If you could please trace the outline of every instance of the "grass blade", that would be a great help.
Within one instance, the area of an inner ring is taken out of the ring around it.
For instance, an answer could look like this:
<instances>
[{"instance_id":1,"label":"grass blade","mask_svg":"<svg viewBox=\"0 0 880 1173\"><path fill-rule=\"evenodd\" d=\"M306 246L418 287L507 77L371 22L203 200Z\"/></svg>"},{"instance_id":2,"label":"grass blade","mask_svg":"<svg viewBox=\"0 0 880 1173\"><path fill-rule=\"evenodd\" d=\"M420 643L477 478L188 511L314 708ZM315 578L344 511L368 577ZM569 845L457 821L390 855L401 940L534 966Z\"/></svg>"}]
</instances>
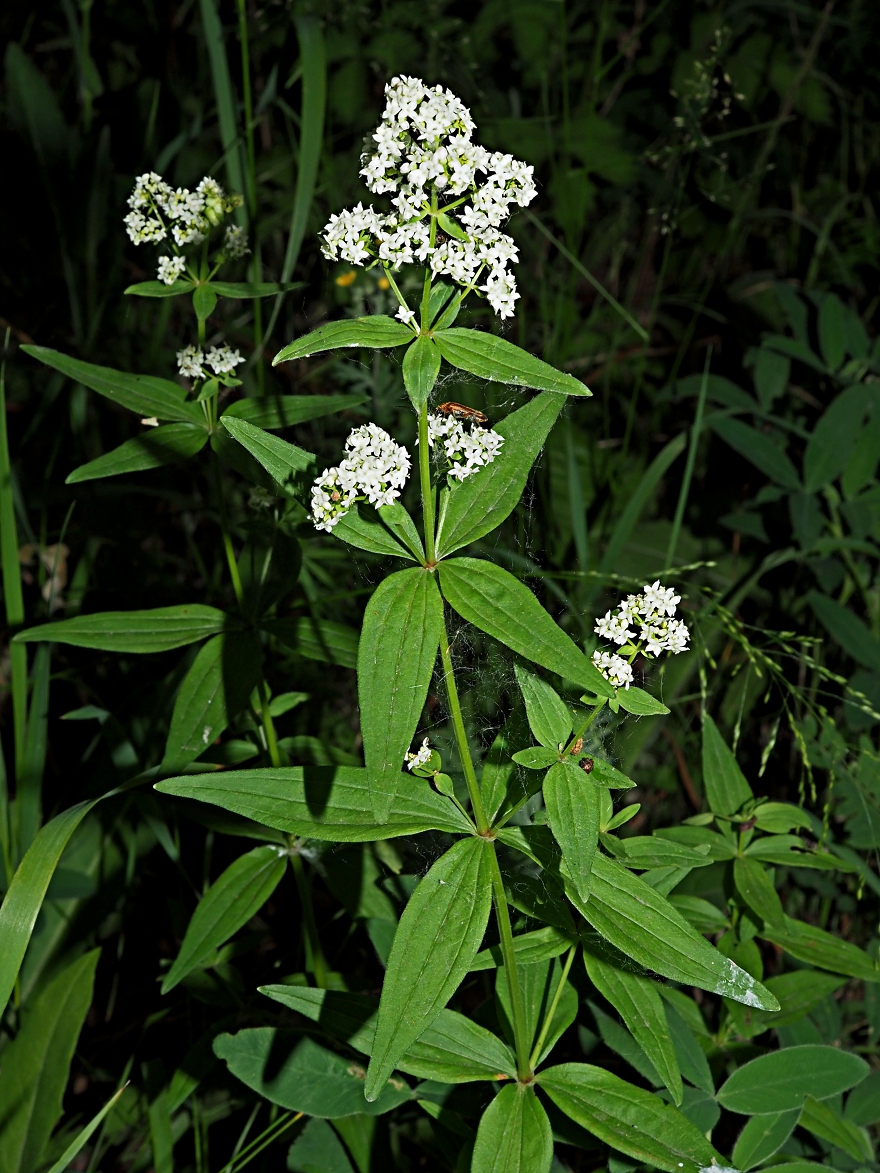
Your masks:
<instances>
[{"instance_id":1,"label":"grass blade","mask_svg":"<svg viewBox=\"0 0 880 1173\"><path fill-rule=\"evenodd\" d=\"M45 1173L64 1173L81 1150L116 1104L128 1086L127 1081L80 1132L74 1139L59 1159Z\"/></svg>"},{"instance_id":2,"label":"grass blade","mask_svg":"<svg viewBox=\"0 0 880 1173\"><path fill-rule=\"evenodd\" d=\"M0 553L6 620L12 634L24 624L24 606L18 550L19 545L15 515L14 495L6 419L5 376L5 357L0 372ZM27 711L27 652L24 646L11 643L9 648L13 715L15 762L20 765L24 757ZM8 348L9 330L5 341Z\"/></svg>"},{"instance_id":3,"label":"grass blade","mask_svg":"<svg viewBox=\"0 0 880 1173\"><path fill-rule=\"evenodd\" d=\"M708 387L712 350L711 344L708 349L697 401L694 422L691 431L685 470L675 513L665 560L665 567L672 568L690 488L698 445L701 432L704 406Z\"/></svg>"},{"instance_id":4,"label":"grass blade","mask_svg":"<svg viewBox=\"0 0 880 1173\"><path fill-rule=\"evenodd\" d=\"M222 144L230 189L238 193L245 194L245 174L242 157L241 138L237 123L236 102L232 86L222 27L218 14L215 0L200 0L201 19L208 51ZM243 205L239 214L246 219Z\"/></svg>"}]
</instances>

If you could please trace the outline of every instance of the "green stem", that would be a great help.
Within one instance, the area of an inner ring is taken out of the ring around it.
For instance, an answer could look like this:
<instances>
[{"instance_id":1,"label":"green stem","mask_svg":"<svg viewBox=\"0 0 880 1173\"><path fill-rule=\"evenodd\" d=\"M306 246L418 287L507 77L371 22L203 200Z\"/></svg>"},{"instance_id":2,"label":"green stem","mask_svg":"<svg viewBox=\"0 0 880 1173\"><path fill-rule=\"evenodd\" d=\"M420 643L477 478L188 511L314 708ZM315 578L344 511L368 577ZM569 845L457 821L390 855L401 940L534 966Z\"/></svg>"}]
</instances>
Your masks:
<instances>
[{"instance_id":1,"label":"green stem","mask_svg":"<svg viewBox=\"0 0 880 1173\"><path fill-rule=\"evenodd\" d=\"M454 731L478 833L484 836L489 832L491 825L486 813L467 739L453 668L448 633L444 619L444 627L441 640L440 649L449 706Z\"/></svg>"},{"instance_id":2,"label":"green stem","mask_svg":"<svg viewBox=\"0 0 880 1173\"><path fill-rule=\"evenodd\" d=\"M421 307L421 330L424 334L429 329L430 309L431 274L430 266L425 266ZM432 187L431 196L431 217L429 233L429 241L432 251L435 245L437 226L437 209L438 205L436 187Z\"/></svg>"},{"instance_id":3,"label":"green stem","mask_svg":"<svg viewBox=\"0 0 880 1173\"><path fill-rule=\"evenodd\" d=\"M551 1003L544 1018L540 1033L533 1049L530 1059L530 1065L533 1069L539 1061L542 1050L560 999L572 965L577 948L576 944L571 947L568 953L559 982L556 989Z\"/></svg>"},{"instance_id":4,"label":"green stem","mask_svg":"<svg viewBox=\"0 0 880 1173\"><path fill-rule=\"evenodd\" d=\"M436 562L435 533L435 505L434 490L431 482L428 419L428 408L426 403L420 407L418 424L419 434L419 467L427 564L432 567Z\"/></svg>"},{"instance_id":5,"label":"green stem","mask_svg":"<svg viewBox=\"0 0 880 1173\"><path fill-rule=\"evenodd\" d=\"M219 458L215 454L214 466L216 490L224 548L235 594L240 611L244 614L244 593L239 570L235 556L229 529Z\"/></svg>"},{"instance_id":6,"label":"green stem","mask_svg":"<svg viewBox=\"0 0 880 1173\"><path fill-rule=\"evenodd\" d=\"M271 714L268 690L265 679L261 678L258 688L261 716L270 760L273 767L280 768L282 765L274 723Z\"/></svg>"},{"instance_id":7,"label":"green stem","mask_svg":"<svg viewBox=\"0 0 880 1173\"><path fill-rule=\"evenodd\" d=\"M504 886L493 841L489 845L494 901L500 939L500 945L511 1003L518 1078L521 1082L530 1082L533 1074L528 1045L528 1038L521 992L518 977L512 931Z\"/></svg>"},{"instance_id":8,"label":"green stem","mask_svg":"<svg viewBox=\"0 0 880 1173\"><path fill-rule=\"evenodd\" d=\"M311 969L316 985L320 988L327 988L327 964L323 954L318 934L309 879L306 875L302 859L298 851L294 846L290 858L302 907L304 933L307 949L307 964Z\"/></svg>"},{"instance_id":9,"label":"green stem","mask_svg":"<svg viewBox=\"0 0 880 1173\"><path fill-rule=\"evenodd\" d=\"M702 379L698 396L694 422L692 427L686 465L666 554L665 565L668 570L672 568L689 493L702 426L702 420L708 385L709 373L712 354L711 344L707 350Z\"/></svg>"},{"instance_id":10,"label":"green stem","mask_svg":"<svg viewBox=\"0 0 880 1173\"><path fill-rule=\"evenodd\" d=\"M606 699L602 699L599 705L595 707L580 728L573 733L572 737L565 750L565 754L570 754L577 741L584 736L591 723L602 709L606 703Z\"/></svg>"}]
</instances>

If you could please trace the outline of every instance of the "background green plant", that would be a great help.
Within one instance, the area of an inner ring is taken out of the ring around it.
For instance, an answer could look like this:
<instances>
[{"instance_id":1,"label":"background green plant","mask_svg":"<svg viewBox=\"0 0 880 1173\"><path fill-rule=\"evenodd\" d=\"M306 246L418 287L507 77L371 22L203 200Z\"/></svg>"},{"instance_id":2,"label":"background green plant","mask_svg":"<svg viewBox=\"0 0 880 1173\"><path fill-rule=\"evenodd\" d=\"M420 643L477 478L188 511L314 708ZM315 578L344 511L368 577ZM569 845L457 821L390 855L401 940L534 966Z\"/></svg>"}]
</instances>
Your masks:
<instances>
[{"instance_id":1,"label":"background green plant","mask_svg":"<svg viewBox=\"0 0 880 1173\"><path fill-rule=\"evenodd\" d=\"M474 109L484 141L536 163L542 198L512 225L523 254L514 340L590 383L595 399L566 408L520 508L490 553L536 589L577 639L589 638L592 615L653 572L678 565L700 645L665 668L661 690L673 716L602 729L608 755L639 783L635 832L674 826L712 793L701 749L701 711L712 713L759 797L806 802L810 833L854 871L843 877L773 861L786 912L876 952L878 782L874 714L880 703L880 612L876 587L875 228L875 16L869 8L572 4L340 6L287 11L214 8L208 1L179 10L124 6L6 9L4 156L16 181L3 185L4 316L16 338L120 369L172 375L174 350L192 341L182 301L139 302L120 293L143 273L118 224L133 175L153 166L184 185L209 170L246 196L245 212L260 244L237 278L307 284L275 303L221 302L212 325L249 354L246 392L368 396L370 418L406 437L399 368L380 355L268 368L277 346L329 318L390 307L376 278L325 267L312 241L326 214L352 201L362 135L376 122L383 82L398 70L447 83ZM46 1168L127 1077L133 1084L91 1139L90 1167L223 1168L255 1106L198 1040L262 1013L251 990L292 972L343 971L348 988L375 989L407 887L431 859L417 841L330 852L280 883L256 920L243 900L241 931L169 1001L158 994L199 895L251 850L217 816L176 809L135 787L93 809L77 808L161 762L186 661L173 654L123 657L11 643L4 742L13 807L4 823L7 878L44 819L61 810L83 818L49 890L7 1019L7 1046L28 1027L68 965L64 988L90 983L89 950L101 945L94 1010L73 1061L66 1130L41 1149L58 1118L58 1091L48 1091L20 1168ZM62 615L199 603L234 612L210 462L63 489L64 476L137 434L136 419L12 351L6 390L13 462L0 494L5 606L10 631ZM360 754L353 673L356 630L379 571L334 543L307 537L295 592L273 597L281 632L266 666L280 748L294 762L357 764ZM428 1162L441 1169L462 1113L441 1107L310 1128L298 1142L302 1167ZM835 1043L873 1055L880 1023L871 984L825 993L774 1036L785 1045ZM464 716L475 750L490 746L516 684L472 631L461 655L473 674ZM259 575L273 537L294 533L284 513L228 473L229 515L236 550ZM621 1074L653 1083L592 973L592 990L563 1046L622 1059ZM858 1141L816 1110L786 1145L843 1170L866 1162ZM749 1052L748 1028L712 1011L707 1036L689 1019L715 1084ZM330 461L346 429L365 418L352 399L338 423L305 423L291 437ZM246 710L214 753L230 764L270 751ZM725 918L734 864L718 859L683 898L707 900ZM453 396L505 415L512 393L456 383ZM872 1123L868 1080L847 1100L845 1123ZM716 919L698 926L747 949L749 927ZM604 1167L602 1152L562 1147L557 1158L576 1168ZM301 921L299 894L312 885L326 964L313 926ZM259 1107L252 1133L290 1124ZM707 1080L691 1045L693 1099ZM283 1162L290 1132L258 1159ZM254 901L270 882L253 859ZM452 748L437 705L435 741ZM474 978L473 1005L492 994ZM86 1013L69 1008L70 1031Z\"/></svg>"}]
</instances>

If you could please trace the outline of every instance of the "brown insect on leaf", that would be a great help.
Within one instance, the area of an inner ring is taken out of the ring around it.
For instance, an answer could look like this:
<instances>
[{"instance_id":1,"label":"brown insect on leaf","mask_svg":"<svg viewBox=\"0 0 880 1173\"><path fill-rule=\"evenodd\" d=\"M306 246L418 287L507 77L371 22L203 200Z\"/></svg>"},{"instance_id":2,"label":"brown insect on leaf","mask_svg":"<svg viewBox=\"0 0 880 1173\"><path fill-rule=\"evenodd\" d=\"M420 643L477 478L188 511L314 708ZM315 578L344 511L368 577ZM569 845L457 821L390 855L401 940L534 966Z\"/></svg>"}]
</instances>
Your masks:
<instances>
[{"instance_id":1,"label":"brown insect on leaf","mask_svg":"<svg viewBox=\"0 0 880 1173\"><path fill-rule=\"evenodd\" d=\"M482 411L454 402L446 402L435 407L436 413L450 416L461 422L471 422L482 426L488 424L488 418Z\"/></svg>"},{"instance_id":2,"label":"brown insect on leaf","mask_svg":"<svg viewBox=\"0 0 880 1173\"><path fill-rule=\"evenodd\" d=\"M575 742L570 751L572 756L577 756L581 751L583 747L583 737L579 737Z\"/></svg>"},{"instance_id":3,"label":"brown insect on leaf","mask_svg":"<svg viewBox=\"0 0 880 1173\"><path fill-rule=\"evenodd\" d=\"M592 772L594 765L594 759L587 757L580 762L579 765L584 772L588 774Z\"/></svg>"}]
</instances>

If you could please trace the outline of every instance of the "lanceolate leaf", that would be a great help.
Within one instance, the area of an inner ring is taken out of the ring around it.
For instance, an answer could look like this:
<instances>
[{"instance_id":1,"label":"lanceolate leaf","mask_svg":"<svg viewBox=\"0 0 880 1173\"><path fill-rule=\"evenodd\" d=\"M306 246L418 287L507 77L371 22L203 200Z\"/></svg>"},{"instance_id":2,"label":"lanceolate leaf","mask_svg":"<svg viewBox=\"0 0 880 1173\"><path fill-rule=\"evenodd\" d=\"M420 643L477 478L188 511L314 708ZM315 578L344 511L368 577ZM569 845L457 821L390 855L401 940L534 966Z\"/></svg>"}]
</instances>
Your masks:
<instances>
[{"instance_id":1,"label":"lanceolate leaf","mask_svg":"<svg viewBox=\"0 0 880 1173\"><path fill-rule=\"evenodd\" d=\"M554 368L503 338L476 330L455 327L434 332L434 339L442 355L451 365L488 380L567 395L591 396L590 390L579 380Z\"/></svg>"},{"instance_id":2,"label":"lanceolate leaf","mask_svg":"<svg viewBox=\"0 0 880 1173\"><path fill-rule=\"evenodd\" d=\"M623 688L617 690L617 700L621 708L634 715L640 716L663 715L669 712L669 708L642 689L632 685L629 689Z\"/></svg>"},{"instance_id":3,"label":"lanceolate leaf","mask_svg":"<svg viewBox=\"0 0 880 1173\"><path fill-rule=\"evenodd\" d=\"M194 287L194 282L183 279L177 279L169 285L158 280L141 282L129 286L123 291L127 295L131 295L154 298L165 298L178 296L185 293L191 293Z\"/></svg>"},{"instance_id":4,"label":"lanceolate leaf","mask_svg":"<svg viewBox=\"0 0 880 1173\"><path fill-rule=\"evenodd\" d=\"M255 915L273 892L283 875L287 864L286 855L273 846L260 846L242 856L226 869L199 901L188 927L178 955L163 982L161 992L165 994L175 987L186 975L196 968Z\"/></svg>"},{"instance_id":5,"label":"lanceolate leaf","mask_svg":"<svg viewBox=\"0 0 880 1173\"><path fill-rule=\"evenodd\" d=\"M152 653L174 649L238 627L238 622L215 608L198 603L143 611L109 612L72 618L38 626L20 633L15 638L19 642L48 641L115 652Z\"/></svg>"},{"instance_id":6,"label":"lanceolate leaf","mask_svg":"<svg viewBox=\"0 0 880 1173\"><path fill-rule=\"evenodd\" d=\"M358 691L365 762L370 779L373 810L377 822L384 822L390 814L405 755L410 747L426 699L443 627L443 610L434 575L419 567L393 573L381 583L367 605L358 652Z\"/></svg>"},{"instance_id":7,"label":"lanceolate leaf","mask_svg":"<svg viewBox=\"0 0 880 1173\"><path fill-rule=\"evenodd\" d=\"M717 1093L718 1103L731 1111L749 1115L790 1110L801 1106L808 1094L820 1099L836 1095L856 1085L869 1074L870 1068L859 1056L828 1046L808 1044L786 1048L760 1056L736 1069Z\"/></svg>"},{"instance_id":8,"label":"lanceolate leaf","mask_svg":"<svg viewBox=\"0 0 880 1173\"><path fill-rule=\"evenodd\" d=\"M567 951L577 939L573 929L568 931L548 925L540 929L517 935L513 939L514 952L518 965L528 966L552 959ZM473 972L499 967L504 965L500 945L494 945L477 953L471 966Z\"/></svg>"},{"instance_id":9,"label":"lanceolate leaf","mask_svg":"<svg viewBox=\"0 0 880 1173\"><path fill-rule=\"evenodd\" d=\"M243 420L262 429L272 430L296 425L342 411L364 405L367 401L362 394L341 395L267 396L237 400L222 413L224 420L231 418Z\"/></svg>"},{"instance_id":10,"label":"lanceolate leaf","mask_svg":"<svg viewBox=\"0 0 880 1173\"><path fill-rule=\"evenodd\" d=\"M732 752L723 740L712 717L706 713L703 724L702 759L704 784L710 809L717 814L732 815L753 797L752 790L741 771Z\"/></svg>"},{"instance_id":11,"label":"lanceolate leaf","mask_svg":"<svg viewBox=\"0 0 880 1173\"><path fill-rule=\"evenodd\" d=\"M804 456L804 488L809 493L814 492L835 479L845 468L858 438L863 420L870 403L870 389L862 383L844 390L829 406L817 424L807 445Z\"/></svg>"},{"instance_id":12,"label":"lanceolate leaf","mask_svg":"<svg viewBox=\"0 0 880 1173\"><path fill-rule=\"evenodd\" d=\"M769 926L785 929L785 915L781 901L765 868L756 860L746 857L734 860L734 878L739 893L751 909Z\"/></svg>"},{"instance_id":13,"label":"lanceolate leaf","mask_svg":"<svg viewBox=\"0 0 880 1173\"><path fill-rule=\"evenodd\" d=\"M503 1088L484 1112L480 1121L470 1169L472 1173L549 1173L553 1159L553 1138L550 1122L532 1087L513 1084Z\"/></svg>"},{"instance_id":14,"label":"lanceolate leaf","mask_svg":"<svg viewBox=\"0 0 880 1173\"><path fill-rule=\"evenodd\" d=\"M333 349L365 347L373 348L396 347L413 341L414 335L410 328L386 315L376 315L357 319L351 319L327 324L283 348L274 358L273 365Z\"/></svg>"},{"instance_id":15,"label":"lanceolate leaf","mask_svg":"<svg viewBox=\"0 0 880 1173\"><path fill-rule=\"evenodd\" d=\"M655 984L648 978L615 965L600 954L598 949L584 947L584 958L587 972L593 984L599 992L617 1011L671 1093L676 1104L681 1104L683 1094L681 1077L664 1007Z\"/></svg>"},{"instance_id":16,"label":"lanceolate leaf","mask_svg":"<svg viewBox=\"0 0 880 1173\"><path fill-rule=\"evenodd\" d=\"M404 382L410 400L417 411L425 404L436 382L441 363L441 353L431 338L426 335L420 335L412 345L405 352L402 366Z\"/></svg>"},{"instance_id":17,"label":"lanceolate leaf","mask_svg":"<svg viewBox=\"0 0 880 1173\"><path fill-rule=\"evenodd\" d=\"M592 866L597 847L600 817L599 790L587 775L573 762L568 761L552 765L544 779L543 790L549 822L555 838L562 851L563 863L582 901L586 902L589 898Z\"/></svg>"},{"instance_id":18,"label":"lanceolate leaf","mask_svg":"<svg viewBox=\"0 0 880 1173\"><path fill-rule=\"evenodd\" d=\"M822 969L872 982L880 982L880 969L867 953L848 942L815 926L785 916L784 928L777 925L766 926L762 936L780 947L794 957Z\"/></svg>"},{"instance_id":19,"label":"lanceolate leaf","mask_svg":"<svg viewBox=\"0 0 880 1173\"><path fill-rule=\"evenodd\" d=\"M544 609L529 589L501 567L487 561L469 558L459 558L439 563L441 589L451 605L462 617L524 657L604 697L613 695L612 687Z\"/></svg>"},{"instance_id":20,"label":"lanceolate leaf","mask_svg":"<svg viewBox=\"0 0 880 1173\"><path fill-rule=\"evenodd\" d=\"M772 480L786 489L798 490L801 486L800 480L794 465L783 449L764 433L735 419L717 414L712 419L712 427L726 442Z\"/></svg>"},{"instance_id":21,"label":"lanceolate leaf","mask_svg":"<svg viewBox=\"0 0 880 1173\"><path fill-rule=\"evenodd\" d=\"M76 359L45 347L28 345L20 348L40 361L141 416L173 421L190 422L203 425L204 419L202 411L196 404L186 401L184 389L174 382L153 376L136 375L99 366Z\"/></svg>"},{"instance_id":22,"label":"lanceolate leaf","mask_svg":"<svg viewBox=\"0 0 880 1173\"><path fill-rule=\"evenodd\" d=\"M147 429L141 434L102 456L79 467L69 474L64 483L70 484L151 469L186 459L198 453L208 441L208 433L204 427L194 424L178 423Z\"/></svg>"},{"instance_id":23,"label":"lanceolate leaf","mask_svg":"<svg viewBox=\"0 0 880 1173\"><path fill-rule=\"evenodd\" d=\"M223 297L248 300L271 296L303 287L301 282L290 283L258 282L236 282L210 281L210 288L218 295Z\"/></svg>"},{"instance_id":24,"label":"lanceolate leaf","mask_svg":"<svg viewBox=\"0 0 880 1173\"><path fill-rule=\"evenodd\" d=\"M414 531L403 530L400 521L400 513L406 513L402 506L388 506L375 510L371 507L360 504L348 510L335 524L332 531L334 536L356 548L383 555L423 561L424 556L421 550L421 541L409 515L407 515ZM418 544L413 550L412 542L413 533Z\"/></svg>"},{"instance_id":25,"label":"lanceolate leaf","mask_svg":"<svg viewBox=\"0 0 880 1173\"><path fill-rule=\"evenodd\" d=\"M398 792L387 821L378 825L372 812L368 772L360 767L305 767L247 770L178 777L162 781L154 788L162 792L213 804L287 833L334 842L364 842L436 830L466 835L472 830L467 820L454 804L434 791L426 780L411 779L405 791Z\"/></svg>"},{"instance_id":26,"label":"lanceolate leaf","mask_svg":"<svg viewBox=\"0 0 880 1173\"><path fill-rule=\"evenodd\" d=\"M469 479L451 487L440 517L437 541L439 556L443 557L491 532L510 514L520 500L530 471L565 402L557 395L548 392L538 396L492 427L504 438L505 442L494 462Z\"/></svg>"},{"instance_id":27,"label":"lanceolate leaf","mask_svg":"<svg viewBox=\"0 0 880 1173\"><path fill-rule=\"evenodd\" d=\"M593 862L591 895L587 904L578 900L576 892L569 888L569 897L593 927L614 946L641 965L676 981L720 994L759 1009L776 1010L780 1004L767 989L723 955L694 930L668 900L621 865L598 853Z\"/></svg>"},{"instance_id":28,"label":"lanceolate leaf","mask_svg":"<svg viewBox=\"0 0 880 1173\"><path fill-rule=\"evenodd\" d=\"M677 1110L649 1092L636 1087L600 1068L585 1064L568 1063L540 1072L538 1083L565 1114L613 1148L630 1156L639 1162L673 1173L699 1173L716 1165L724 1167L725 1162L701 1131Z\"/></svg>"},{"instance_id":29,"label":"lanceolate leaf","mask_svg":"<svg viewBox=\"0 0 880 1173\"><path fill-rule=\"evenodd\" d=\"M353 627L330 620L313 619L309 615L294 619L275 619L263 621L262 626L264 630L306 658L339 665L348 668L355 668L357 663L358 633Z\"/></svg>"},{"instance_id":30,"label":"lanceolate leaf","mask_svg":"<svg viewBox=\"0 0 880 1173\"><path fill-rule=\"evenodd\" d=\"M519 664L514 664L516 679L524 700L530 729L541 745L557 751L567 741L572 730L572 714L556 691L545 681Z\"/></svg>"},{"instance_id":31,"label":"lanceolate leaf","mask_svg":"<svg viewBox=\"0 0 880 1173\"><path fill-rule=\"evenodd\" d=\"M221 420L229 434L243 446L260 464L286 493L295 493L294 483L305 474L314 472L315 456L244 420L224 415Z\"/></svg>"},{"instance_id":32,"label":"lanceolate leaf","mask_svg":"<svg viewBox=\"0 0 880 1173\"><path fill-rule=\"evenodd\" d=\"M373 1053L365 1088L368 1101L376 1098L398 1061L444 1008L468 971L485 932L491 904L490 845L478 836L460 840L434 864L411 896L397 929L383 987Z\"/></svg>"}]
</instances>

